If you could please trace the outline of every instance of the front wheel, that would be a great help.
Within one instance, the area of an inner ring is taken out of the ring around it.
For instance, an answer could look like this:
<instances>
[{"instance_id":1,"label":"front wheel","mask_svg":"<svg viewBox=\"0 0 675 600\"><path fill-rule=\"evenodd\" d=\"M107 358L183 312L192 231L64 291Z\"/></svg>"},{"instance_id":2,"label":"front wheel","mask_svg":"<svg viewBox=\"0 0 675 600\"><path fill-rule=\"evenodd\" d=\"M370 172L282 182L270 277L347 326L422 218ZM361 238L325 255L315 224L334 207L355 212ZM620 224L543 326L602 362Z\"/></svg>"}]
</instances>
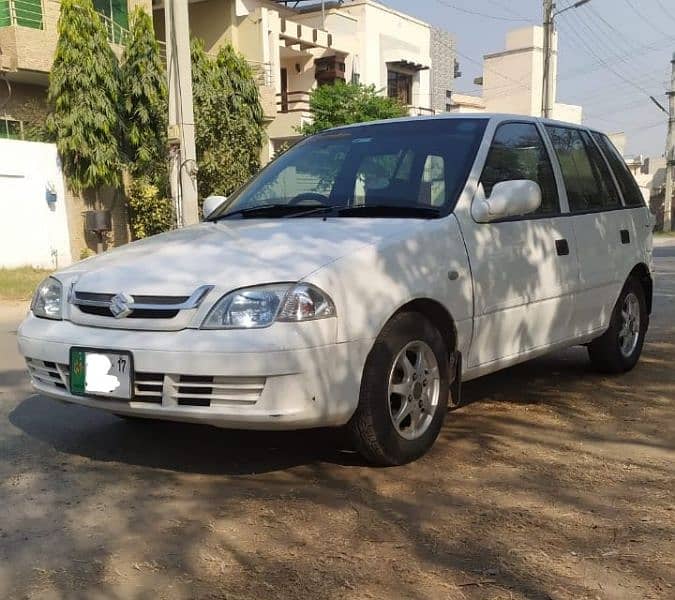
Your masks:
<instances>
[{"instance_id":1,"label":"front wheel","mask_svg":"<svg viewBox=\"0 0 675 600\"><path fill-rule=\"evenodd\" d=\"M608 330L601 336L591 342L588 346L588 351L592 364L601 372L615 374L625 372L633 368L640 357L648 324L648 317L644 289L637 279L631 278L626 283L618 299L612 314Z\"/></svg>"},{"instance_id":2,"label":"front wheel","mask_svg":"<svg viewBox=\"0 0 675 600\"><path fill-rule=\"evenodd\" d=\"M386 466L400 465L412 461L426 453L438 436L446 413L450 382L448 350L439 332L422 314L407 311L393 317L379 335L367 359L362 380L359 405L349 424L349 428L360 453L371 463Z\"/></svg>"}]
</instances>

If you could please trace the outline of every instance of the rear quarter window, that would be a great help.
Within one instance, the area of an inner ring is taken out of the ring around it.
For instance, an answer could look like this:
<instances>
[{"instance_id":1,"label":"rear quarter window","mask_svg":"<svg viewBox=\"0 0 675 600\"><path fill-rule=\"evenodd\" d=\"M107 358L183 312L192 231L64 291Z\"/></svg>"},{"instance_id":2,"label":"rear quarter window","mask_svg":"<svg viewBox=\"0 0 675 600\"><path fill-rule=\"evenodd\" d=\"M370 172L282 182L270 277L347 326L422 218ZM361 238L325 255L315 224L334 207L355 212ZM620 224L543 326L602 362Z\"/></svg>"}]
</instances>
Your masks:
<instances>
[{"instance_id":1,"label":"rear quarter window","mask_svg":"<svg viewBox=\"0 0 675 600\"><path fill-rule=\"evenodd\" d=\"M608 162L617 181L623 196L625 205L631 207L640 207L645 205L643 197L638 185L619 152L606 135L595 132L592 133L593 138L600 147Z\"/></svg>"}]
</instances>

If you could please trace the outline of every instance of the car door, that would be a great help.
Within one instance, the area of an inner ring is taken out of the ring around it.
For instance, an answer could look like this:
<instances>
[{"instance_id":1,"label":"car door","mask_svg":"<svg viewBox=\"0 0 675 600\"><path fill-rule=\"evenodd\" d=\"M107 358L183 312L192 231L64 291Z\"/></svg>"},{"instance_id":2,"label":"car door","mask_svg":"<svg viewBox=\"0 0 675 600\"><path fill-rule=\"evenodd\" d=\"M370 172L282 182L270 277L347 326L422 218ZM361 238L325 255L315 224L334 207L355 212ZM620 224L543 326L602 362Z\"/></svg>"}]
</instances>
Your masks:
<instances>
[{"instance_id":1,"label":"car door","mask_svg":"<svg viewBox=\"0 0 675 600\"><path fill-rule=\"evenodd\" d=\"M592 131L591 136L602 152L618 186L624 208L621 212L622 216L620 235L623 273L618 273L624 280L636 264L641 263L649 264L651 253L651 237L653 226L652 216L638 185L619 152L606 135Z\"/></svg>"},{"instance_id":2,"label":"car door","mask_svg":"<svg viewBox=\"0 0 675 600\"><path fill-rule=\"evenodd\" d=\"M564 182L579 258L579 289L575 301L574 325L580 335L603 329L608 324L615 301L625 279L626 249L635 233L631 224L627 223L620 196L603 156L587 131L572 127L547 125L546 129L558 159Z\"/></svg>"},{"instance_id":3,"label":"car door","mask_svg":"<svg viewBox=\"0 0 675 600\"><path fill-rule=\"evenodd\" d=\"M501 123L496 127L478 185L488 198L494 185L500 181L526 179L538 182L542 192L542 205L532 214L484 224L476 223L466 209L456 211L462 230L471 267L474 286L474 331L468 362L468 368L488 365L493 362L513 358L539 348L544 348L568 337L572 310L568 297L575 290L578 266L571 223L562 214L557 182L547 148L538 126L533 122L513 121Z\"/></svg>"}]
</instances>

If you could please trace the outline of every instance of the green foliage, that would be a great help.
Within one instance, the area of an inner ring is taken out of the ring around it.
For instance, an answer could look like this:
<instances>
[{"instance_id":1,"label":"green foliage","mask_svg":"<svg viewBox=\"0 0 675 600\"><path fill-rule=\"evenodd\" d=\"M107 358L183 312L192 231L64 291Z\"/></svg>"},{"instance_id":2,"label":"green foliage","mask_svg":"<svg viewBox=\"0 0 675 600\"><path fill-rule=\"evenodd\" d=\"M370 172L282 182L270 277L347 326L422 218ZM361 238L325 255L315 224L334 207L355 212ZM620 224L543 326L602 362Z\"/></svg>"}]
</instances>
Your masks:
<instances>
[{"instance_id":1,"label":"green foliage","mask_svg":"<svg viewBox=\"0 0 675 600\"><path fill-rule=\"evenodd\" d=\"M208 56L201 41L194 38L191 46L196 149L199 168L198 181L200 199L212 194L229 195L249 179L260 167L260 153L264 137L263 113L253 71L244 58L229 45L222 47L215 58Z\"/></svg>"},{"instance_id":2,"label":"green foliage","mask_svg":"<svg viewBox=\"0 0 675 600\"><path fill-rule=\"evenodd\" d=\"M407 115L407 108L395 99L378 95L375 85L367 86L362 84L344 83L339 81L332 85L323 85L313 90L310 94L310 110L313 116L313 122L304 125L300 130L301 134L309 135L332 127L375 120L402 117Z\"/></svg>"},{"instance_id":3,"label":"green foliage","mask_svg":"<svg viewBox=\"0 0 675 600\"><path fill-rule=\"evenodd\" d=\"M130 31L124 51L120 73L121 97L122 146L127 168L132 179L126 193L132 234L137 239L165 231L174 226L173 203L161 193L167 188L167 162L166 158L168 101L165 69L154 33L151 17L140 8L136 8L130 18Z\"/></svg>"},{"instance_id":4,"label":"green foliage","mask_svg":"<svg viewBox=\"0 0 675 600\"><path fill-rule=\"evenodd\" d=\"M26 141L43 142L53 142L56 140L48 133L46 124L47 108L45 101L37 98L29 98L20 106L20 112L17 110L17 115L23 122L23 136Z\"/></svg>"},{"instance_id":5,"label":"green foliage","mask_svg":"<svg viewBox=\"0 0 675 600\"><path fill-rule=\"evenodd\" d=\"M171 200L164 197L160 188L156 185L146 176L140 176L135 178L129 187L127 195L127 201L130 212L132 233L135 239L143 238L169 230L175 225L174 212Z\"/></svg>"},{"instance_id":6,"label":"green foliage","mask_svg":"<svg viewBox=\"0 0 675 600\"><path fill-rule=\"evenodd\" d=\"M166 173L167 98L166 75L158 44L154 34L152 18L138 6L131 15L130 24L130 33L125 47L120 71L122 139L122 147L130 174L135 177L141 175L164 178Z\"/></svg>"},{"instance_id":7,"label":"green foliage","mask_svg":"<svg viewBox=\"0 0 675 600\"><path fill-rule=\"evenodd\" d=\"M103 185L116 186L120 181L119 114L119 80L117 60L107 40L106 30L93 8L91 0L62 0L58 29L59 36L49 84L48 99L52 109L47 122L48 134L55 139L68 183L73 190L96 189Z\"/></svg>"}]
</instances>

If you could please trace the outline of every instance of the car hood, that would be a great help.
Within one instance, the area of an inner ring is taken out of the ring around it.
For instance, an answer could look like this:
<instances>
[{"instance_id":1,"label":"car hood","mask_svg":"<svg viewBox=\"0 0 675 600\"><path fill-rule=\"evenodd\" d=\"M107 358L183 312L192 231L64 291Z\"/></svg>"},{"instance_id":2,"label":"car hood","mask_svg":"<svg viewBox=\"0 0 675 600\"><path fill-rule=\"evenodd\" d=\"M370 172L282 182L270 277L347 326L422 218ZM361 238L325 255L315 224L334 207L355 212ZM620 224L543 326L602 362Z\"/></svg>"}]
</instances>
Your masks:
<instances>
[{"instance_id":1,"label":"car hood","mask_svg":"<svg viewBox=\"0 0 675 600\"><path fill-rule=\"evenodd\" d=\"M245 220L209 222L169 232L128 244L74 265L59 273L78 277L75 290L102 293L125 292L131 294L190 295L199 285L210 284L231 289L264 283L300 280L323 266L365 246L376 244L404 233L415 221L408 219L358 219L354 218L300 219Z\"/></svg>"}]
</instances>

